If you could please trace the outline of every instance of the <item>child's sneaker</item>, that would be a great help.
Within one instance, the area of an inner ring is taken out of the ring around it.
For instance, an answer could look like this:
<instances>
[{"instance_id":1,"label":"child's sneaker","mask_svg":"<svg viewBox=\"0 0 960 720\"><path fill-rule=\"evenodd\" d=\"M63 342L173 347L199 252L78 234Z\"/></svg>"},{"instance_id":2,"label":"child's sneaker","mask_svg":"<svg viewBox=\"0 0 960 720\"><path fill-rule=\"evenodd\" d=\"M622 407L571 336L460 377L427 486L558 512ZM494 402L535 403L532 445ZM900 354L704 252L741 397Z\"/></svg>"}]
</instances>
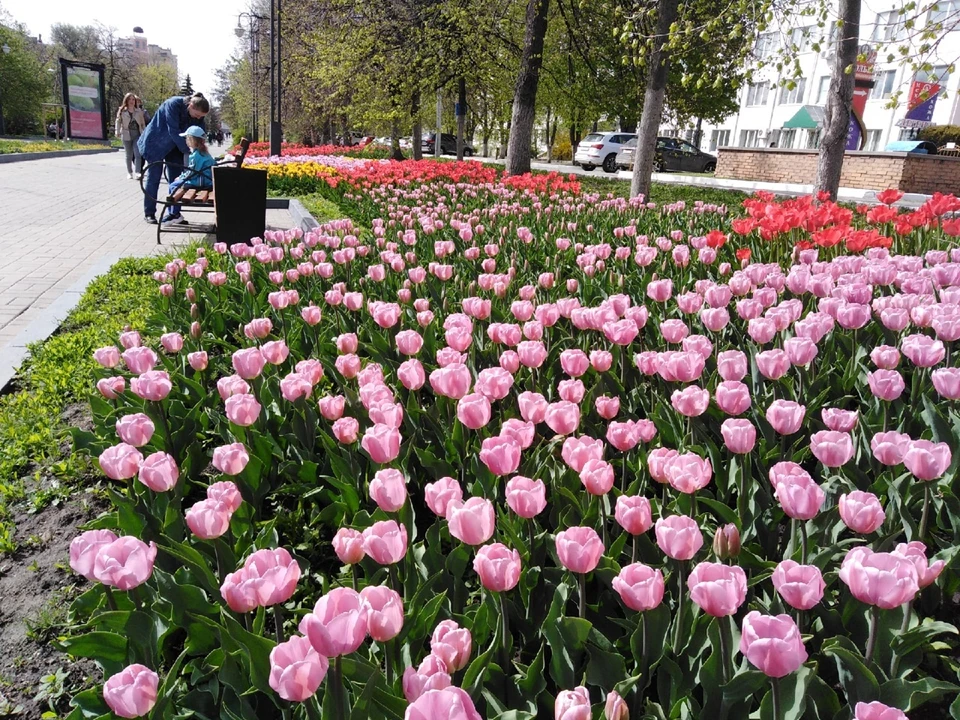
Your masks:
<instances>
[{"instance_id":1,"label":"child's sneaker","mask_svg":"<svg viewBox=\"0 0 960 720\"><path fill-rule=\"evenodd\" d=\"M175 214L170 214L165 216L162 221L163 224L182 224L186 222L183 217L179 212Z\"/></svg>"}]
</instances>

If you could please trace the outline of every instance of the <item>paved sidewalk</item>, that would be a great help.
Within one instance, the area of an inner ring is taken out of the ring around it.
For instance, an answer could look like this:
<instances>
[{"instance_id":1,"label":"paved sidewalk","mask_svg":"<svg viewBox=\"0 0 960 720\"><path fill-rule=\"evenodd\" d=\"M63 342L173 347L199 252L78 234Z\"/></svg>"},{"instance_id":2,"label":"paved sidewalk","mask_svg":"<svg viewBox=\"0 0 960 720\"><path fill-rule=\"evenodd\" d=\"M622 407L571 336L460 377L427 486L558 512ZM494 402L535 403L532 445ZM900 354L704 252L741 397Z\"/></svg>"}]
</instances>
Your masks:
<instances>
[{"instance_id":1,"label":"paved sidewalk","mask_svg":"<svg viewBox=\"0 0 960 720\"><path fill-rule=\"evenodd\" d=\"M127 179L121 152L108 154L49 159L0 165L0 340L0 388L10 368L18 366L24 354L24 344L46 337L51 319L47 308L60 313L60 321L88 281L122 257L151 255L189 241L189 235L167 236L160 247L156 245L156 227L143 222L140 182ZM287 210L267 210L267 225L276 229L293 225Z\"/></svg>"}]
</instances>

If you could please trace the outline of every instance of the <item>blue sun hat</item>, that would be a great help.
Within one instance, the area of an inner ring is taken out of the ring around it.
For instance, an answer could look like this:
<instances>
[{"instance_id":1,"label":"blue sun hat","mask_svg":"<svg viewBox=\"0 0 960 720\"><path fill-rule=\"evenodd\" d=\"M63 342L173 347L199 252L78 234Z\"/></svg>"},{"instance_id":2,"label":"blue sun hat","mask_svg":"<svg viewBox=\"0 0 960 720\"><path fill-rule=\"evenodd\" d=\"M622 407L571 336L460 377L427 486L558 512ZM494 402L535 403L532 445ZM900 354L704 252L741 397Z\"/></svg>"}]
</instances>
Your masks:
<instances>
[{"instance_id":1,"label":"blue sun hat","mask_svg":"<svg viewBox=\"0 0 960 720\"><path fill-rule=\"evenodd\" d=\"M190 136L198 138L206 138L206 135L203 129L198 126L190 126L185 132L178 134L182 137L186 137Z\"/></svg>"}]
</instances>

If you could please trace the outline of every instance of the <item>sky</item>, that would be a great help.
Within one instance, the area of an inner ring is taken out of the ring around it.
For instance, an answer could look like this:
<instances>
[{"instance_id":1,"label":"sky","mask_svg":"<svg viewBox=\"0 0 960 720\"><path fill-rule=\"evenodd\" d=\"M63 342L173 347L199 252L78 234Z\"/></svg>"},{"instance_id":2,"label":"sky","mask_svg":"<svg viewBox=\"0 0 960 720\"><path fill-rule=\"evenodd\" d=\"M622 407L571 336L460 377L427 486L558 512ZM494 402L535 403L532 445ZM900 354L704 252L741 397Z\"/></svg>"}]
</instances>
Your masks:
<instances>
[{"instance_id":1,"label":"sky","mask_svg":"<svg viewBox=\"0 0 960 720\"><path fill-rule=\"evenodd\" d=\"M17 21L26 25L31 36L42 35L44 42L49 42L51 23L90 24L98 22L115 29L119 37L133 36L133 26L141 27L149 43L168 48L177 56L180 75L190 73L193 88L211 97L215 84L215 70L223 65L237 46L238 40L235 34L238 14L246 9L249 3L244 0L208 0L202 3L161 2L146 0L0 0L0 7Z\"/></svg>"}]
</instances>

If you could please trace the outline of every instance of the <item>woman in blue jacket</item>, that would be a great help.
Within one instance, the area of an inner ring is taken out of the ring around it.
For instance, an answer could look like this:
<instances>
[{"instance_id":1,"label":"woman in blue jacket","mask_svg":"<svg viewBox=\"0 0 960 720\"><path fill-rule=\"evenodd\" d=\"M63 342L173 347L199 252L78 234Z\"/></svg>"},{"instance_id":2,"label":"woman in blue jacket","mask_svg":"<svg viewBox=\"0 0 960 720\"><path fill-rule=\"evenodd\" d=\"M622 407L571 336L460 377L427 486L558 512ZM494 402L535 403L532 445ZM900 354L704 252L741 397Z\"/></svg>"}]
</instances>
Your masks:
<instances>
[{"instance_id":1,"label":"woman in blue jacket","mask_svg":"<svg viewBox=\"0 0 960 720\"><path fill-rule=\"evenodd\" d=\"M184 156L190 152L182 135L189 127L195 125L205 130L203 119L210 110L209 102L198 92L191 97L172 97L161 104L137 142L144 162L152 164L147 168L145 180L144 213L146 223L156 224L156 202L160 188L161 173L159 161L166 160L166 176L168 183L176 179L184 168Z\"/></svg>"}]
</instances>

